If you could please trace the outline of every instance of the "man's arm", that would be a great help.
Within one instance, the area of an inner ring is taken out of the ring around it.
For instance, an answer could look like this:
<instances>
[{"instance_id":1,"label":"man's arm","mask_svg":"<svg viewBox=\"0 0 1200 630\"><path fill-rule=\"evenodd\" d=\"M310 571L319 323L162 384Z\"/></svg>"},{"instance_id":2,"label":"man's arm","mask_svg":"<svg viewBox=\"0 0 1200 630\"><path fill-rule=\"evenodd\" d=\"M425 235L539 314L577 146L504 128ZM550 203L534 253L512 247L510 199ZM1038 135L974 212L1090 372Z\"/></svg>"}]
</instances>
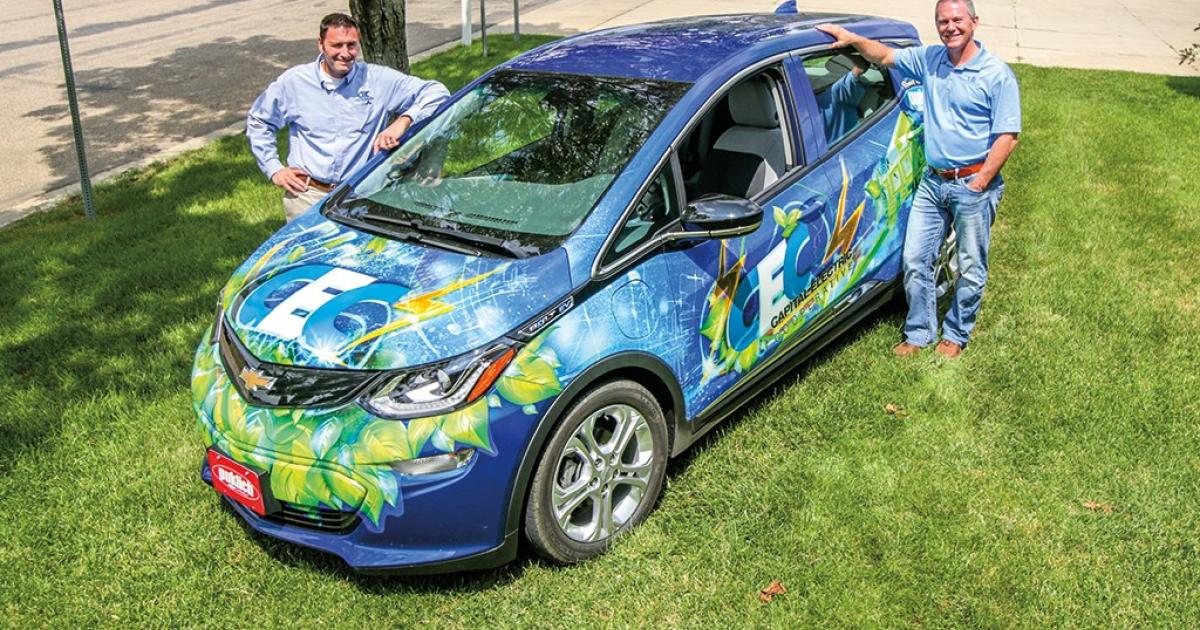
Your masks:
<instances>
[{"instance_id":1,"label":"man's arm","mask_svg":"<svg viewBox=\"0 0 1200 630\"><path fill-rule=\"evenodd\" d=\"M852 46L869 61L874 64L890 67L894 66L894 49L878 41L869 39L851 32L839 25L826 23L816 26L817 29L835 38L835 42L831 43L831 48L840 48L848 46Z\"/></svg>"},{"instance_id":2,"label":"man's arm","mask_svg":"<svg viewBox=\"0 0 1200 630\"><path fill-rule=\"evenodd\" d=\"M307 191L308 174L301 170L284 166L279 158L276 142L276 133L285 123L282 104L282 88L277 80L269 85L251 106L246 119L246 132L252 152L260 169L274 184L295 194Z\"/></svg>"},{"instance_id":3,"label":"man's arm","mask_svg":"<svg viewBox=\"0 0 1200 630\"><path fill-rule=\"evenodd\" d=\"M833 85L830 89L834 102L848 104L857 105L866 91L866 88L859 79L863 73L862 69L856 66L852 71L846 74Z\"/></svg>"},{"instance_id":4,"label":"man's arm","mask_svg":"<svg viewBox=\"0 0 1200 630\"><path fill-rule=\"evenodd\" d=\"M381 132L376 138L372 146L375 151L388 150L398 146L399 140L412 124L420 122L433 113L449 96L448 90L440 83L436 81L419 79L410 75L398 74L395 87L396 104L393 110L401 113L396 120Z\"/></svg>"},{"instance_id":5,"label":"man's arm","mask_svg":"<svg viewBox=\"0 0 1200 630\"><path fill-rule=\"evenodd\" d=\"M1000 171L1018 143L1018 133L1002 133L997 136L991 147L980 171L971 182L967 184L968 188L976 192L981 192L988 187L995 177Z\"/></svg>"},{"instance_id":6,"label":"man's arm","mask_svg":"<svg viewBox=\"0 0 1200 630\"><path fill-rule=\"evenodd\" d=\"M992 89L992 117L991 132L995 139L990 147L982 168L978 175L968 184L968 188L978 192L986 188L1000 171L1018 143L1018 136L1021 129L1021 118L1019 88L1015 76L1009 71L1005 71Z\"/></svg>"},{"instance_id":7,"label":"man's arm","mask_svg":"<svg viewBox=\"0 0 1200 630\"><path fill-rule=\"evenodd\" d=\"M399 140L407 131L413 122L411 116L404 114L400 116L381 132L375 139L373 145L373 151L376 152L392 149L399 145Z\"/></svg>"}]
</instances>

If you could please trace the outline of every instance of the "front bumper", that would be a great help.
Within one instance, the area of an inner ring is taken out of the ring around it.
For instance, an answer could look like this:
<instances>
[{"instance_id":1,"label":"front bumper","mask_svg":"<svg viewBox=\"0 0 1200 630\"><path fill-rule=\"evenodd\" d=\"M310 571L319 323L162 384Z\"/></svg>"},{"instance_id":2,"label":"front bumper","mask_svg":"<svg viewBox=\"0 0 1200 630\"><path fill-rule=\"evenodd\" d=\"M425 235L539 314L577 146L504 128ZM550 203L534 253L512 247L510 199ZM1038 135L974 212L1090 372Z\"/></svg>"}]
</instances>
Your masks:
<instances>
[{"instance_id":1,"label":"front bumper","mask_svg":"<svg viewBox=\"0 0 1200 630\"><path fill-rule=\"evenodd\" d=\"M205 448L214 446L243 464L271 472L270 490L275 499L302 509L357 513L357 521L345 531L333 531L282 521L274 515L262 517L235 503L229 503L252 529L267 535L339 556L353 569L364 572L428 573L484 568L501 564L515 557L518 530L509 528L509 511L519 468L539 420L553 399L521 407L489 395L485 410L476 409L473 426L461 417L444 426L445 433L409 447L409 459L447 449L445 441L476 447L474 457L460 469L429 475L405 476L371 458L376 451L364 446L373 439L379 445L400 435L416 435L415 422L385 421L368 415L354 403L339 409L283 409L249 406L229 381L213 343L201 343L193 372L194 405ZM201 470L203 480L212 483L206 461ZM389 433L375 435L382 422Z\"/></svg>"},{"instance_id":2,"label":"front bumper","mask_svg":"<svg viewBox=\"0 0 1200 630\"><path fill-rule=\"evenodd\" d=\"M394 540L389 532L379 536L360 535L361 522L351 531L343 535L323 532L300 526L284 524L273 518L260 516L228 498L221 497L229 507L245 521L248 526L257 532L319 551L336 555L354 570L366 574L431 574L485 569L500 566L514 559L517 553L519 532L515 530L505 534L496 546L489 546L484 537L473 543L447 540L440 544L429 545L420 547ZM211 485L211 477L207 461L203 461L200 478ZM409 523L397 523L397 527L403 527Z\"/></svg>"}]
</instances>

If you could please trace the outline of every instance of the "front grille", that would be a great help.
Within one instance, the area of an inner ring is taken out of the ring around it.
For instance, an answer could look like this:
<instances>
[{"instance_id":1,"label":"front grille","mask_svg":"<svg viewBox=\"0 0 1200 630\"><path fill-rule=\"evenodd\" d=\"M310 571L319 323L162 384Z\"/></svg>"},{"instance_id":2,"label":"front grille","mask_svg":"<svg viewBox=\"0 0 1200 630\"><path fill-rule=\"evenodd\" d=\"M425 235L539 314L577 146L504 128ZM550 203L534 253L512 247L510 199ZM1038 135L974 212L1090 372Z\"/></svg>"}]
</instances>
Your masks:
<instances>
[{"instance_id":1,"label":"front grille","mask_svg":"<svg viewBox=\"0 0 1200 630\"><path fill-rule=\"evenodd\" d=\"M375 371L347 370L288 366L261 361L253 356L222 317L218 321L218 335L220 355L228 376L243 399L256 405L271 407L307 407L336 406L347 403L383 373ZM241 376L244 369L252 370L271 384L250 390L245 385Z\"/></svg>"},{"instance_id":2,"label":"front grille","mask_svg":"<svg viewBox=\"0 0 1200 630\"><path fill-rule=\"evenodd\" d=\"M269 514L264 518L281 524L292 525L334 534L347 534L354 530L362 519L357 512L349 512L320 508L308 508L280 501L281 510Z\"/></svg>"}]
</instances>

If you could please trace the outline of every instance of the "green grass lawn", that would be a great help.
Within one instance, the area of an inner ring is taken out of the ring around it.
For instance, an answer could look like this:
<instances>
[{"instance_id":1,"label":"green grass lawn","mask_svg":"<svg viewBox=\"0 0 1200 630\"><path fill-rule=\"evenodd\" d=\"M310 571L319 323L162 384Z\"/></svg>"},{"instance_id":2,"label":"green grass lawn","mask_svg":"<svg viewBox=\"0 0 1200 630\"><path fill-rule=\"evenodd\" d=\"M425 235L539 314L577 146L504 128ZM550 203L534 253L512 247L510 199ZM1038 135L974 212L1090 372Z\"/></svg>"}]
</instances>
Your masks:
<instances>
[{"instance_id":1,"label":"green grass lawn","mask_svg":"<svg viewBox=\"0 0 1200 630\"><path fill-rule=\"evenodd\" d=\"M257 171L243 138L233 137L99 188L99 221L85 222L76 202L0 230L0 501L0 625L308 626L403 627L830 625L1010 626L1193 625L1200 621L1200 156L1200 80L1020 66L1026 131L1005 175L1009 185L994 232L991 279L975 342L957 363L926 355L904 362L890 356L902 319L896 308L868 321L673 465L660 505L641 529L598 560L570 568L551 567L526 554L502 570L411 579L357 577L329 557L250 534L198 478L201 449L187 385L192 351L212 317L217 291L233 268L283 222L278 194ZM453 51L415 68L459 87L489 64ZM789 591L768 605L756 593L777 578ZM888 403L904 406L907 418L884 413Z\"/></svg>"}]
</instances>

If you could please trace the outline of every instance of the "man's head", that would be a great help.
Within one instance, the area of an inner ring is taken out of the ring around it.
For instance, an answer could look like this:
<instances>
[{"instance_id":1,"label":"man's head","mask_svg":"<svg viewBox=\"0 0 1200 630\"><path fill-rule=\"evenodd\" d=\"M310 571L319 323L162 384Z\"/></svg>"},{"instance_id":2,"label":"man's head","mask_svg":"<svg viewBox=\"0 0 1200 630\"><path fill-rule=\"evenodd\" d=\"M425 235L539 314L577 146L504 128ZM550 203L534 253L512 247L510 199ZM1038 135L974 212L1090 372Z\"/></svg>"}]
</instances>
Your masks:
<instances>
[{"instance_id":1,"label":"man's head","mask_svg":"<svg viewBox=\"0 0 1200 630\"><path fill-rule=\"evenodd\" d=\"M323 67L331 77L340 78L346 75L352 68L360 53L358 25L352 17L342 13L332 13L323 18L320 24L320 31L318 43L320 52L324 55Z\"/></svg>"},{"instance_id":2,"label":"man's head","mask_svg":"<svg viewBox=\"0 0 1200 630\"><path fill-rule=\"evenodd\" d=\"M935 23L940 38L944 45L949 49L961 51L972 42L978 22L973 0L938 0L935 6Z\"/></svg>"}]
</instances>

